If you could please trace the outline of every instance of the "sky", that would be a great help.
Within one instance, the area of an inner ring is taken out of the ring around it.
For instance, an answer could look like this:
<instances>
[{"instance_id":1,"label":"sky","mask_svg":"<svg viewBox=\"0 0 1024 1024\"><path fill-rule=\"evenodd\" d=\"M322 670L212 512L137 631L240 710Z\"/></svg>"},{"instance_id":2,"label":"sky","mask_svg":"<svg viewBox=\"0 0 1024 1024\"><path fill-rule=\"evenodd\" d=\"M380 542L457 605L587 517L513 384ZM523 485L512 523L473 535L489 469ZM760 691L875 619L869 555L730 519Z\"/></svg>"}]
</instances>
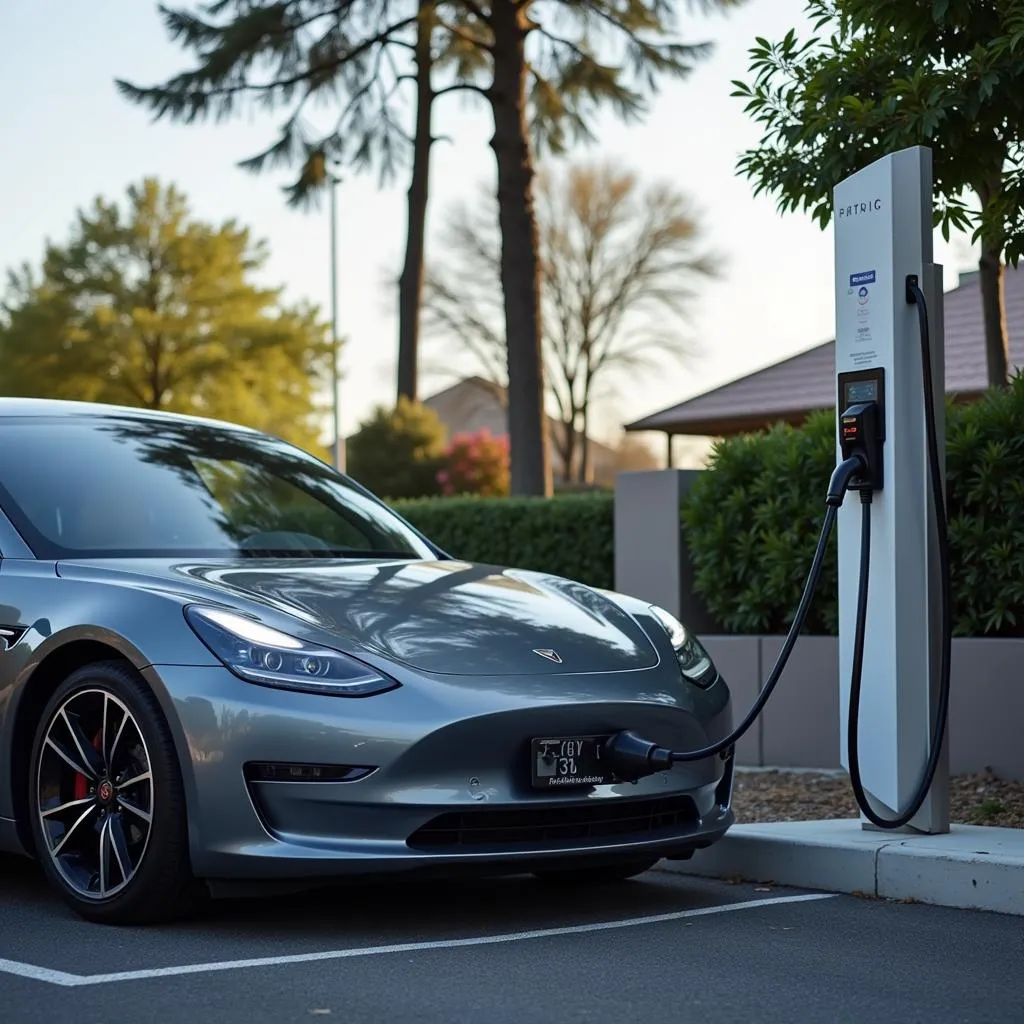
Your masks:
<instances>
[{"instance_id":1,"label":"sky","mask_svg":"<svg viewBox=\"0 0 1024 1024\"><path fill-rule=\"evenodd\" d=\"M283 114L259 112L221 124L182 126L153 122L149 113L123 100L115 90L115 76L143 85L158 83L187 66L187 56L166 38L155 4L147 0L0 0L0 270L27 261L38 265L46 240L64 240L77 212L99 195L120 200L129 185L151 175L184 190L197 217L219 222L233 217L269 243L271 257L263 279L284 288L288 300L309 299L330 313L330 227L326 202L318 212L287 209L281 190L288 172L252 176L237 163L269 144ZM748 0L745 7L724 15L680 14L680 27L686 42L714 42L714 52L687 81L664 84L642 125L623 125L609 115L597 121L597 141L572 156L590 160L619 160L647 181L665 180L685 192L701 211L706 241L725 258L722 277L704 286L688 328L697 350L687 365L638 381L624 379L600 411L599 432L613 441L623 424L830 339L834 330L832 234L799 213L779 215L773 197L753 197L753 184L734 173L739 154L759 140L759 127L731 95L733 79L747 79L748 52L758 35L777 41L792 27L802 36L811 35L802 0ZM405 228L405 180L383 189L373 173L347 177L338 189L338 330L348 340L342 359L341 417L343 433L351 433L376 405L393 403L397 326L395 310ZM488 114L450 97L439 101L435 131L450 138L434 147L427 255L447 208L495 174ZM947 290L971 263L970 249L961 239L948 244L936 235L935 260L944 265ZM435 364L452 350L427 340L424 363ZM428 376L423 381L424 396L447 381Z\"/></svg>"}]
</instances>

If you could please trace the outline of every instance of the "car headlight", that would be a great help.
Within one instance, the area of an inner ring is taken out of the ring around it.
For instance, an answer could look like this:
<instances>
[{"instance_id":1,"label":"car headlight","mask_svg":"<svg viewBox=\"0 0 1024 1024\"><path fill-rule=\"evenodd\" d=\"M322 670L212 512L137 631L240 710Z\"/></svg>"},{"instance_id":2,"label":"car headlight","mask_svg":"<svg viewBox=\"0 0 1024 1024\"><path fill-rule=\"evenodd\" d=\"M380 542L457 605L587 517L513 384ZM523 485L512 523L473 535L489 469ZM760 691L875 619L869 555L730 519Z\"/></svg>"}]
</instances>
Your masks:
<instances>
[{"instance_id":1,"label":"car headlight","mask_svg":"<svg viewBox=\"0 0 1024 1024\"><path fill-rule=\"evenodd\" d=\"M186 620L203 643L236 675L249 682L271 687L314 693L354 697L374 695L399 687L398 681L386 677L369 666L349 656L288 635L245 616L218 608L188 606L185 610Z\"/></svg>"},{"instance_id":2,"label":"car headlight","mask_svg":"<svg viewBox=\"0 0 1024 1024\"><path fill-rule=\"evenodd\" d=\"M663 608L652 605L650 609L652 613L666 631L676 655L683 676L689 681L703 688L709 688L717 677L717 673L709 656L699 641L688 632L681 622Z\"/></svg>"}]
</instances>

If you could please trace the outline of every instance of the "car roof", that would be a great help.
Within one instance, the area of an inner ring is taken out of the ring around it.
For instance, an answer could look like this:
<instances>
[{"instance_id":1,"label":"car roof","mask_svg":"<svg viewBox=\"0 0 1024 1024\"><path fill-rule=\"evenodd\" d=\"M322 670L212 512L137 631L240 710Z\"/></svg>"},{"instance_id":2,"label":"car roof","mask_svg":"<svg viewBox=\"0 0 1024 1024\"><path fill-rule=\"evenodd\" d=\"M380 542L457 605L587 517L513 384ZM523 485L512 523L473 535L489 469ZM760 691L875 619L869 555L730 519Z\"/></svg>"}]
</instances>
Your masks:
<instances>
[{"instance_id":1,"label":"car roof","mask_svg":"<svg viewBox=\"0 0 1024 1024\"><path fill-rule=\"evenodd\" d=\"M160 422L202 424L256 434L256 430L234 423L214 419L127 406L79 401L40 398L0 397L0 417L32 418L37 417L107 417L148 419Z\"/></svg>"}]
</instances>

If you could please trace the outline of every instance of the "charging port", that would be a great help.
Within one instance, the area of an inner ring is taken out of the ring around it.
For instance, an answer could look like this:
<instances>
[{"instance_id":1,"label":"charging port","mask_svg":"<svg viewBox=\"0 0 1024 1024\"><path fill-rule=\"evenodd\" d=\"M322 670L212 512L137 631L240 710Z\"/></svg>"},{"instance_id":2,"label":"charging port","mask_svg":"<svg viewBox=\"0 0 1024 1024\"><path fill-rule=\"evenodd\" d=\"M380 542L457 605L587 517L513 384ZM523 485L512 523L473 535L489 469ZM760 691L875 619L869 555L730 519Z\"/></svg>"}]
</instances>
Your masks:
<instances>
[{"instance_id":1,"label":"charging port","mask_svg":"<svg viewBox=\"0 0 1024 1024\"><path fill-rule=\"evenodd\" d=\"M872 402L853 405L844 411L840 418L840 444L844 460L859 455L863 460L863 468L850 481L848 488L854 491L876 491L882 488L883 473L882 458L882 445L877 435L877 405Z\"/></svg>"}]
</instances>

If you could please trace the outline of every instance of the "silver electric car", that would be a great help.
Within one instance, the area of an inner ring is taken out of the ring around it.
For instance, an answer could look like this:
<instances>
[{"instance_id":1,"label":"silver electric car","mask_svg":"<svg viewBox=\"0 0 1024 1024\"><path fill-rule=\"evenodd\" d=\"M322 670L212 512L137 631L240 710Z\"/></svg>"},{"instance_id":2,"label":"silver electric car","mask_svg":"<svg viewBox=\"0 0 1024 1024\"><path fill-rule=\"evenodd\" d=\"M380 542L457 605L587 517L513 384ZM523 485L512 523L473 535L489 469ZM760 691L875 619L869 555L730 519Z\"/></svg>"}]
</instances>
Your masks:
<instances>
[{"instance_id":1,"label":"silver electric car","mask_svg":"<svg viewBox=\"0 0 1024 1024\"><path fill-rule=\"evenodd\" d=\"M179 914L226 883L320 884L343 876L428 873L531 874L560 884L622 880L716 842L732 824L732 751L630 783L616 778L600 757L606 738L628 728L673 749L696 749L728 735L732 711L728 687L700 643L668 613L644 602L543 573L467 563L446 554L353 480L276 438L229 424L106 406L29 399L0 399L0 850L34 856L66 904L88 920L137 924Z\"/></svg>"}]
</instances>

